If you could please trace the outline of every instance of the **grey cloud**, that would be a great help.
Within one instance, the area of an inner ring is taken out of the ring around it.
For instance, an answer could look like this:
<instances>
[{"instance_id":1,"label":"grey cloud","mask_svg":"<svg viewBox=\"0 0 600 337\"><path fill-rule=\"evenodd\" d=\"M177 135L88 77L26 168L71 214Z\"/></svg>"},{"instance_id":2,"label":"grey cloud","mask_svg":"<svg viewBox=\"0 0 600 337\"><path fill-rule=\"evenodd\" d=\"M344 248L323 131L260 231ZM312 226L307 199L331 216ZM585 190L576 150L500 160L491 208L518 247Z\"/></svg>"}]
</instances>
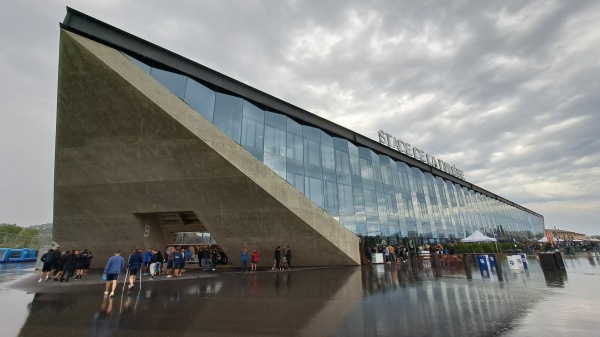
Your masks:
<instances>
[{"instance_id":1,"label":"grey cloud","mask_svg":"<svg viewBox=\"0 0 600 337\"><path fill-rule=\"evenodd\" d=\"M74 1L73 7L273 95L375 139L377 130L383 129L463 169L469 181L546 215L546 226L557 225L569 218L574 229L595 234L589 215L592 207L580 200L594 199L600 204L598 157L589 156L600 152L599 80L600 37L594 33L600 5L593 1L560 2L556 3L509 1L487 3L464 1L427 1L415 3L388 1L330 1L322 2L288 1L266 2L257 1L181 2L148 1L136 3ZM1 168L2 176L18 176L17 183L2 180L10 191L16 191L34 175L44 191L39 196L13 198L12 205L26 205L16 212L0 208L0 221L17 221L30 205L41 205L36 222L47 222L51 213L51 183L58 33L57 22L63 20L65 2L54 0L39 8L25 2L11 3L4 15L4 31L11 31L0 55L0 66L3 74L12 74L13 80L2 84L14 94L0 96L6 107L1 116L3 126L0 135L3 155L15 160L14 168ZM31 28L19 31L16 16L26 16ZM24 151L46 153L37 162L22 155ZM17 138L22 144L17 150L4 145L9 138ZM568 186L578 193L556 193L556 189ZM37 165L39 169L23 174L23 167ZM554 211L557 202L570 218ZM31 137L20 136L18 130L31 130ZM587 207L580 218L572 209ZM580 118L580 122L558 126L568 120ZM22 117L15 117L13 110L22 109Z\"/></svg>"}]
</instances>

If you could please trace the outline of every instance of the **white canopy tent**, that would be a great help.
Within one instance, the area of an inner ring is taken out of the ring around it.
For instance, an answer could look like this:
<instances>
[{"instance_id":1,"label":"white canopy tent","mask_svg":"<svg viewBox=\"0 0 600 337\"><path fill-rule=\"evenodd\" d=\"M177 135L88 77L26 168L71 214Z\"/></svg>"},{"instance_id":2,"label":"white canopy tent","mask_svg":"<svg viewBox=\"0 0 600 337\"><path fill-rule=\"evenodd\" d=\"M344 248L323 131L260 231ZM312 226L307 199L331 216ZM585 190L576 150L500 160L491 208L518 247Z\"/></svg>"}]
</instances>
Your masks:
<instances>
[{"instance_id":1,"label":"white canopy tent","mask_svg":"<svg viewBox=\"0 0 600 337\"><path fill-rule=\"evenodd\" d=\"M543 238L537 241L537 242L544 243L548 242L548 240L546 236L543 237Z\"/></svg>"},{"instance_id":2,"label":"white canopy tent","mask_svg":"<svg viewBox=\"0 0 600 337\"><path fill-rule=\"evenodd\" d=\"M479 231L476 230L475 232L466 238L462 239L461 242L494 242L497 240L496 239L488 237Z\"/></svg>"}]
</instances>

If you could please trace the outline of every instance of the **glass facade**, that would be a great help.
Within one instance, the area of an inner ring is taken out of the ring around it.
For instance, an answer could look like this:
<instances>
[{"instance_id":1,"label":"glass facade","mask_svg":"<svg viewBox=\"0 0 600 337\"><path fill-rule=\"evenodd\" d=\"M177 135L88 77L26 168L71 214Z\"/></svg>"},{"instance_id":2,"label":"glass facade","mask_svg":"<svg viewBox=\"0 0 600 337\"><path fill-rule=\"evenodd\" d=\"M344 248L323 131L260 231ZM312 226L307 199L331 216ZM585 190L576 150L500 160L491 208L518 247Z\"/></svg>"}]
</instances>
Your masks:
<instances>
[{"instance_id":1,"label":"glass facade","mask_svg":"<svg viewBox=\"0 0 600 337\"><path fill-rule=\"evenodd\" d=\"M131 60L229 136L355 234L366 237L388 237L392 242L404 238L417 238L424 242L437 242L465 238L477 230L491 237L508 240L541 238L545 232L543 218L413 167L384 155L378 154L368 148L356 145L346 139L332 136L312 125L304 125L277 111L263 110L242 98L212 90L189 77L149 66L129 56Z\"/></svg>"}]
</instances>

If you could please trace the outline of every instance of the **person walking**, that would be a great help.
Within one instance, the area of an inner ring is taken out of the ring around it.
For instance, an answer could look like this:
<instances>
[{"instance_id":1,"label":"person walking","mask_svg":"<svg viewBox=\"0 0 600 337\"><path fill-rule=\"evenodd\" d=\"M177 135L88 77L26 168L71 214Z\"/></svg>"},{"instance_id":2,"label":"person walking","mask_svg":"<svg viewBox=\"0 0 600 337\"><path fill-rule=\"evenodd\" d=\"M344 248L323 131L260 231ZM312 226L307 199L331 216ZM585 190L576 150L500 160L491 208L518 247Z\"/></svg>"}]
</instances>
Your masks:
<instances>
[{"instance_id":1,"label":"person walking","mask_svg":"<svg viewBox=\"0 0 600 337\"><path fill-rule=\"evenodd\" d=\"M210 248L204 247L201 252L201 266L203 271L210 271L211 267L211 253L209 249Z\"/></svg>"},{"instance_id":2,"label":"person walking","mask_svg":"<svg viewBox=\"0 0 600 337\"><path fill-rule=\"evenodd\" d=\"M177 247L173 254L173 271L174 277L180 277L181 275L182 263L183 263L184 255L180 247Z\"/></svg>"},{"instance_id":3,"label":"person walking","mask_svg":"<svg viewBox=\"0 0 600 337\"><path fill-rule=\"evenodd\" d=\"M254 249L252 254L251 269L252 271L256 271L257 266L259 259L259 255L257 250L255 249Z\"/></svg>"},{"instance_id":4,"label":"person walking","mask_svg":"<svg viewBox=\"0 0 600 337\"><path fill-rule=\"evenodd\" d=\"M247 272L248 253L247 248L248 247L244 247L241 253L242 273L243 272Z\"/></svg>"},{"instance_id":5,"label":"person walking","mask_svg":"<svg viewBox=\"0 0 600 337\"><path fill-rule=\"evenodd\" d=\"M155 271L154 269L155 275L161 275L162 271L162 266L164 259L160 250L159 249L156 253L156 258Z\"/></svg>"},{"instance_id":6,"label":"person walking","mask_svg":"<svg viewBox=\"0 0 600 337\"><path fill-rule=\"evenodd\" d=\"M135 285L135 281L143 263L144 258L142 254L142 249L135 249L133 253L130 255L128 263L129 267L129 284L128 289L130 289Z\"/></svg>"},{"instance_id":7,"label":"person walking","mask_svg":"<svg viewBox=\"0 0 600 337\"><path fill-rule=\"evenodd\" d=\"M62 281L68 282L71 277L72 277L76 267L78 254L74 251L67 251L65 255L65 258L63 266L63 271L60 278L60 282L64 282ZM66 280L65 278L66 275Z\"/></svg>"},{"instance_id":8,"label":"person walking","mask_svg":"<svg viewBox=\"0 0 600 337\"><path fill-rule=\"evenodd\" d=\"M286 258L287 254L287 246L284 245L283 247L282 256L283 263L280 269L281 270L285 270L287 267L287 262Z\"/></svg>"},{"instance_id":9,"label":"person walking","mask_svg":"<svg viewBox=\"0 0 600 337\"><path fill-rule=\"evenodd\" d=\"M153 279L156 272L156 266L158 262L159 264L159 257L157 253L157 251L152 248L150 249L151 253L151 256L148 261L149 265L148 270L150 273L150 278Z\"/></svg>"},{"instance_id":10,"label":"person walking","mask_svg":"<svg viewBox=\"0 0 600 337\"><path fill-rule=\"evenodd\" d=\"M89 255L87 249L85 249L82 253L78 255L78 258L76 268L76 274L75 279L81 279L88 264L88 259Z\"/></svg>"},{"instance_id":11,"label":"person walking","mask_svg":"<svg viewBox=\"0 0 600 337\"><path fill-rule=\"evenodd\" d=\"M44 274L46 274L46 278L44 279L48 280L49 279L52 268L54 261L54 253L53 249L49 249L47 253L43 254L40 260L42 262L43 262L42 270L40 274L40 279L37 281L41 283L44 278Z\"/></svg>"},{"instance_id":12,"label":"person walking","mask_svg":"<svg viewBox=\"0 0 600 337\"><path fill-rule=\"evenodd\" d=\"M272 270L279 270L280 268L280 263L281 255L280 246L277 246L276 250L274 252L274 264Z\"/></svg>"},{"instance_id":13,"label":"person walking","mask_svg":"<svg viewBox=\"0 0 600 337\"><path fill-rule=\"evenodd\" d=\"M114 296L117 284L118 277L120 273L121 273L125 266L125 262L120 250L116 250L115 255L109 258L103 273L106 275L106 281L104 295L108 295L112 282L112 290L110 293L110 297Z\"/></svg>"},{"instance_id":14,"label":"person walking","mask_svg":"<svg viewBox=\"0 0 600 337\"><path fill-rule=\"evenodd\" d=\"M57 272L54 278L54 281L59 281L59 276L62 283L64 280L63 276L65 268L66 261L68 256L70 255L70 251L64 251L66 252L62 252L60 257L59 258L58 267Z\"/></svg>"}]
</instances>

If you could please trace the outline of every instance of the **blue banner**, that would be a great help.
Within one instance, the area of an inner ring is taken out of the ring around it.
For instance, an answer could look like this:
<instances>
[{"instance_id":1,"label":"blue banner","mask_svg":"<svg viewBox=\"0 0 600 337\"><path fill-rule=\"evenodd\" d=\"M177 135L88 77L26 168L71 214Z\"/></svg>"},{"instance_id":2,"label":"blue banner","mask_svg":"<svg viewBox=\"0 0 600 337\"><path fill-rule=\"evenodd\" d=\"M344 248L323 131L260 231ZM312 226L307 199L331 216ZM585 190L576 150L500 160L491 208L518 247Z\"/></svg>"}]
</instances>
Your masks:
<instances>
[{"instance_id":1,"label":"blue banner","mask_svg":"<svg viewBox=\"0 0 600 337\"><path fill-rule=\"evenodd\" d=\"M528 271L528 266L526 256L525 254L521 254L521 259L524 270Z\"/></svg>"},{"instance_id":2,"label":"blue banner","mask_svg":"<svg viewBox=\"0 0 600 337\"><path fill-rule=\"evenodd\" d=\"M488 268L487 255L478 255L477 257L478 263L482 277L485 278L490 278L490 273Z\"/></svg>"},{"instance_id":3,"label":"blue banner","mask_svg":"<svg viewBox=\"0 0 600 337\"><path fill-rule=\"evenodd\" d=\"M496 271L496 264L495 255L493 254L488 254L488 258L491 272L495 273Z\"/></svg>"}]
</instances>

